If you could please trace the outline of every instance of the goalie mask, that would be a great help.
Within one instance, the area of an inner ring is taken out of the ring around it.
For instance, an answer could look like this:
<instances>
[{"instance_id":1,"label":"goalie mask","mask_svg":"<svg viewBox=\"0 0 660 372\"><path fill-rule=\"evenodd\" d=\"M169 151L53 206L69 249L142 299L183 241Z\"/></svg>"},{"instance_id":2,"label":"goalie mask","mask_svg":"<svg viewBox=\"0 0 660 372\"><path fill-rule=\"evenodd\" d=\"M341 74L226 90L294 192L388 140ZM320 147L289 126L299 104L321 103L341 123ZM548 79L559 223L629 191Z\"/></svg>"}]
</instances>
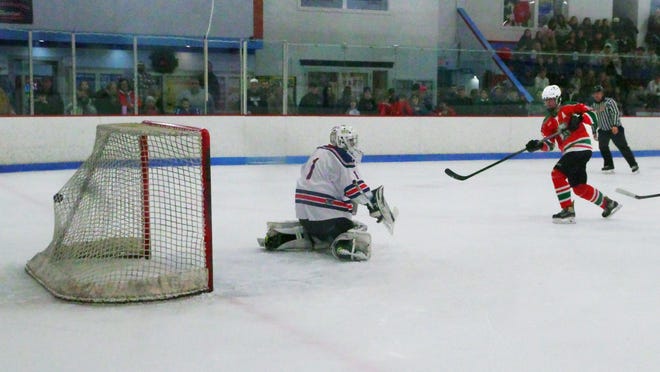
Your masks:
<instances>
[{"instance_id":1,"label":"goalie mask","mask_svg":"<svg viewBox=\"0 0 660 372\"><path fill-rule=\"evenodd\" d=\"M358 135L354 129L351 126L343 125L332 127L330 135L330 143L334 146L345 149L357 162L361 161L362 153L358 148Z\"/></svg>"}]
</instances>

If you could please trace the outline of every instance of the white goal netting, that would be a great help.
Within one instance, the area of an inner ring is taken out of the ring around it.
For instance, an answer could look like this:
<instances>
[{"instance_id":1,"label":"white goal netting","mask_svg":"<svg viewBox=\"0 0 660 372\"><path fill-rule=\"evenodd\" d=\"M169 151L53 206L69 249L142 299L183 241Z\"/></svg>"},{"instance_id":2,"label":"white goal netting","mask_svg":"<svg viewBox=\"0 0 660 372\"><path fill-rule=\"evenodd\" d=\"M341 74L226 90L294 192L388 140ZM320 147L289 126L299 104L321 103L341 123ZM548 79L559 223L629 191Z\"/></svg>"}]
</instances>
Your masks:
<instances>
[{"instance_id":1,"label":"white goal netting","mask_svg":"<svg viewBox=\"0 0 660 372\"><path fill-rule=\"evenodd\" d=\"M53 238L47 249L33 257L26 265L26 271L56 296L64 299L86 302L126 302L165 299L212 290L211 213L210 202L209 147L208 133L202 129L158 123L145 122L137 124L111 124L98 126L95 145L91 155L53 198L55 219Z\"/></svg>"}]
</instances>

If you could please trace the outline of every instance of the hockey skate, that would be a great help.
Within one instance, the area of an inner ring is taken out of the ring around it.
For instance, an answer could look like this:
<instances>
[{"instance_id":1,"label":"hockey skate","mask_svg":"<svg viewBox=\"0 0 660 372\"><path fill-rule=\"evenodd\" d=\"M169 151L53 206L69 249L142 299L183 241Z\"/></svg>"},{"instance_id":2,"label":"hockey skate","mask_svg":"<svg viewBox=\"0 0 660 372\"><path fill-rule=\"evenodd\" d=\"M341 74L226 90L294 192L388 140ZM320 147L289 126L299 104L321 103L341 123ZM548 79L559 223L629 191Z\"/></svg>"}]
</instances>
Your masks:
<instances>
[{"instance_id":1,"label":"hockey skate","mask_svg":"<svg viewBox=\"0 0 660 372\"><path fill-rule=\"evenodd\" d=\"M612 215L618 211L622 206L622 205L615 201L607 197L605 197L605 207L603 212L602 213L602 217L606 218Z\"/></svg>"},{"instance_id":2,"label":"hockey skate","mask_svg":"<svg viewBox=\"0 0 660 372\"><path fill-rule=\"evenodd\" d=\"M569 207L565 208L563 208L560 212L555 214L552 216L553 222L553 223L558 224L571 224L575 223L575 214L574 207L575 206L571 205Z\"/></svg>"},{"instance_id":3,"label":"hockey skate","mask_svg":"<svg viewBox=\"0 0 660 372\"><path fill-rule=\"evenodd\" d=\"M614 173L614 166L608 165L601 167L601 170L603 173L610 174Z\"/></svg>"}]
</instances>

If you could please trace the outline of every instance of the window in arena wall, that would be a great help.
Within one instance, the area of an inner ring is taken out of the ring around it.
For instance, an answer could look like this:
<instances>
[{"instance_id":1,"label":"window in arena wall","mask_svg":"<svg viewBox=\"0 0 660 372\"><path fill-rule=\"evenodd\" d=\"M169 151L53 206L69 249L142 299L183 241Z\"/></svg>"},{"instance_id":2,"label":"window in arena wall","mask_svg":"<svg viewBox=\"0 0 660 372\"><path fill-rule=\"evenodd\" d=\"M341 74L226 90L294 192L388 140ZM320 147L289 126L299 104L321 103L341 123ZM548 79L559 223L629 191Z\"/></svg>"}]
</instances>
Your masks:
<instances>
[{"instance_id":1,"label":"window in arena wall","mask_svg":"<svg viewBox=\"0 0 660 372\"><path fill-rule=\"evenodd\" d=\"M388 0L300 0L300 7L334 9L355 10L388 11Z\"/></svg>"},{"instance_id":2,"label":"window in arena wall","mask_svg":"<svg viewBox=\"0 0 660 372\"><path fill-rule=\"evenodd\" d=\"M535 17L535 1L521 0L504 0L503 5L503 17L502 26L534 27Z\"/></svg>"},{"instance_id":3,"label":"window in arena wall","mask_svg":"<svg viewBox=\"0 0 660 372\"><path fill-rule=\"evenodd\" d=\"M524 27L528 28L541 27L547 24L549 20L558 15L568 16L568 10L569 0L503 0L502 26Z\"/></svg>"},{"instance_id":4,"label":"window in arena wall","mask_svg":"<svg viewBox=\"0 0 660 372\"><path fill-rule=\"evenodd\" d=\"M568 16L568 0L538 0L538 27L541 27L547 24L554 17L559 15Z\"/></svg>"}]
</instances>

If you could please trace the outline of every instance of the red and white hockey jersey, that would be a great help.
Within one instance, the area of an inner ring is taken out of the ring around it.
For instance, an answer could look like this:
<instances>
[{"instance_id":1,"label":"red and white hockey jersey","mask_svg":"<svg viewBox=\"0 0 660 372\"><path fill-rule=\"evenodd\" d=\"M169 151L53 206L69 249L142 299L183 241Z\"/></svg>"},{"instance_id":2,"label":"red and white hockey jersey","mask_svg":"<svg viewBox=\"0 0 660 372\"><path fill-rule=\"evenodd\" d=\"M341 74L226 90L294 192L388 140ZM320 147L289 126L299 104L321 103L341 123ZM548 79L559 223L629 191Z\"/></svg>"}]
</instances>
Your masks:
<instances>
[{"instance_id":1,"label":"red and white hockey jersey","mask_svg":"<svg viewBox=\"0 0 660 372\"><path fill-rule=\"evenodd\" d=\"M568 124L573 114L582 114L583 119L582 124L594 125L595 121L595 117L588 106L580 103L561 106L558 111L556 116L547 115L541 127L541 131L544 137L550 136L557 132L561 124ZM545 142L542 151L551 151L556 143L561 151L564 153L575 151L581 151L592 150L591 138L584 125L580 125L575 131L560 135L552 139Z\"/></svg>"},{"instance_id":2,"label":"red and white hockey jersey","mask_svg":"<svg viewBox=\"0 0 660 372\"><path fill-rule=\"evenodd\" d=\"M331 145L325 145L317 148L301 169L301 174L296 186L295 199L296 218L317 221L343 217L352 218L353 205L351 201L361 204L366 204L372 193L369 187L360 177L355 160L345 149Z\"/></svg>"}]
</instances>

